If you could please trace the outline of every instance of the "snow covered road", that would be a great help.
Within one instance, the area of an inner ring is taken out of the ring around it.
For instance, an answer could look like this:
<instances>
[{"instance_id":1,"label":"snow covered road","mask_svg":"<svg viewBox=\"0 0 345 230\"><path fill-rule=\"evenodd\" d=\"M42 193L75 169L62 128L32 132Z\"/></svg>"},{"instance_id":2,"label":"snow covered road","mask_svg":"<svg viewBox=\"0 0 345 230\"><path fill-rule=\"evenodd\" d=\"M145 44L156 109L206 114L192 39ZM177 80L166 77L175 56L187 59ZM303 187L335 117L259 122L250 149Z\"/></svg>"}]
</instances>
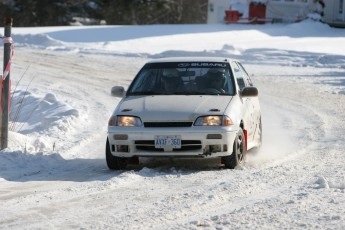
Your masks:
<instances>
[{"instance_id":1,"label":"snow covered road","mask_svg":"<svg viewBox=\"0 0 345 230\"><path fill-rule=\"evenodd\" d=\"M110 96L110 88L117 84L128 85L135 73L147 59L131 57L91 55L21 49L16 52L15 69L20 72L30 65L28 71L20 84L24 87L34 77L29 89L33 98L45 98L44 112L54 103L63 108L63 116L46 127L33 133L24 138L19 133L10 133L11 140L20 146L1 152L0 175L0 227L4 229L60 229L70 228L99 229L239 229L316 228L341 229L345 227L345 158L343 145L345 137L345 98L343 94L333 93L330 85L315 83L320 72L331 72L326 68L302 67L246 64L248 71L254 74L253 81L258 84L263 114L264 146L258 155L249 155L246 167L238 170L226 170L219 167L218 162L207 160L164 160L148 161L128 171L111 172L107 169L104 158L107 119L118 100Z\"/></svg>"}]
</instances>

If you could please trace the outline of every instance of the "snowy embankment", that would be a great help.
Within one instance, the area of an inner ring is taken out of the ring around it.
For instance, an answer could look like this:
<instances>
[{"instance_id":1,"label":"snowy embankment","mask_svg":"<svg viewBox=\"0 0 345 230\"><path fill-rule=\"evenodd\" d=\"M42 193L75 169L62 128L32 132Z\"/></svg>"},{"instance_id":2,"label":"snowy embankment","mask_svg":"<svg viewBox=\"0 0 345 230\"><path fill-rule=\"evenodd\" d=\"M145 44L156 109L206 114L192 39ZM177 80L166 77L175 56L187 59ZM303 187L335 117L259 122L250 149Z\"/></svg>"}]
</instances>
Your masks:
<instances>
[{"instance_id":1,"label":"snowy embankment","mask_svg":"<svg viewBox=\"0 0 345 230\"><path fill-rule=\"evenodd\" d=\"M146 229L234 229L322 228L345 229L345 116L345 30L331 28L319 23L306 21L302 23L287 25L231 25L135 26L20 28L13 28L16 52L11 75L16 92L13 97L11 115L12 122L8 148L0 152L0 227L15 229L29 228ZM107 120L119 99L110 96L110 88L114 85L128 85L140 67L149 59L164 56L191 56L195 55L232 57L241 60L259 89L263 118L263 147L257 155L248 155L246 167L235 170L219 169L219 161L201 160L173 160L167 159L143 160L142 164L127 171L112 172L107 169L104 158Z\"/></svg>"}]
</instances>

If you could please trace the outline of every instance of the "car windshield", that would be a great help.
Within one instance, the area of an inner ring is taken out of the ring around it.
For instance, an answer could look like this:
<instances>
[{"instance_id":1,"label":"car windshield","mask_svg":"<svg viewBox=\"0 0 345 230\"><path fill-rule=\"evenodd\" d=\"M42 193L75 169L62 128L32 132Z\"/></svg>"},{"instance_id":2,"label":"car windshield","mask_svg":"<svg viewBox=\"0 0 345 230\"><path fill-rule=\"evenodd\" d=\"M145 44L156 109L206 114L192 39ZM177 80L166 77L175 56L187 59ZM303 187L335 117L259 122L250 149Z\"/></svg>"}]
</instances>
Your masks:
<instances>
[{"instance_id":1,"label":"car windshield","mask_svg":"<svg viewBox=\"0 0 345 230\"><path fill-rule=\"evenodd\" d=\"M127 95L234 95L234 85L233 78L231 74L229 63L219 62L182 62L184 63L176 62L172 63L148 63L142 68L129 87Z\"/></svg>"}]
</instances>

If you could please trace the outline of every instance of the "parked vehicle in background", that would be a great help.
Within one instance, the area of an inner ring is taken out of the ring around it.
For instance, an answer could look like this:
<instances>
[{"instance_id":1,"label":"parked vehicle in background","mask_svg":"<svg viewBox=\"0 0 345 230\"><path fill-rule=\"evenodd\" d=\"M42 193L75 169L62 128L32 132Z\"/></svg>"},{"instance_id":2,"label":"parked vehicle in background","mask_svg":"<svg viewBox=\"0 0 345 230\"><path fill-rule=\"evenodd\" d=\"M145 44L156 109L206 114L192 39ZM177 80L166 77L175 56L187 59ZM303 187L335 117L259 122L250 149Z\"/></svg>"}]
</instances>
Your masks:
<instances>
[{"instance_id":1,"label":"parked vehicle in background","mask_svg":"<svg viewBox=\"0 0 345 230\"><path fill-rule=\"evenodd\" d=\"M125 169L130 158L147 157L188 157L219 158L226 168L234 169L236 166L244 164L247 150L261 146L262 134L261 114L258 96L258 90L253 84L249 76L239 61L224 58L208 57L197 58L192 57L188 58L169 58L152 60L143 66L130 85L127 91L121 86L112 87L112 95L123 98L118 104L109 120L106 144L106 161L109 168L114 170Z\"/></svg>"}]
</instances>

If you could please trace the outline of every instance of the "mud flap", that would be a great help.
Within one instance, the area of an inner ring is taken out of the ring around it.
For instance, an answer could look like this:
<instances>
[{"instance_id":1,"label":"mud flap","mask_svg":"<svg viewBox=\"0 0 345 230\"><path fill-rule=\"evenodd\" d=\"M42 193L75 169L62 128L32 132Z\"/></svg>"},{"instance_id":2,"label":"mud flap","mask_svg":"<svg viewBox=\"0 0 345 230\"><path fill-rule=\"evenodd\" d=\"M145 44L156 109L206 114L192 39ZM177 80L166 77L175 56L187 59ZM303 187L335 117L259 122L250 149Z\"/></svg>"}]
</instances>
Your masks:
<instances>
[{"instance_id":1,"label":"mud flap","mask_svg":"<svg viewBox=\"0 0 345 230\"><path fill-rule=\"evenodd\" d=\"M248 137L247 130L243 130L245 143L244 146L245 150L244 148L245 152L247 152L247 139Z\"/></svg>"}]
</instances>

